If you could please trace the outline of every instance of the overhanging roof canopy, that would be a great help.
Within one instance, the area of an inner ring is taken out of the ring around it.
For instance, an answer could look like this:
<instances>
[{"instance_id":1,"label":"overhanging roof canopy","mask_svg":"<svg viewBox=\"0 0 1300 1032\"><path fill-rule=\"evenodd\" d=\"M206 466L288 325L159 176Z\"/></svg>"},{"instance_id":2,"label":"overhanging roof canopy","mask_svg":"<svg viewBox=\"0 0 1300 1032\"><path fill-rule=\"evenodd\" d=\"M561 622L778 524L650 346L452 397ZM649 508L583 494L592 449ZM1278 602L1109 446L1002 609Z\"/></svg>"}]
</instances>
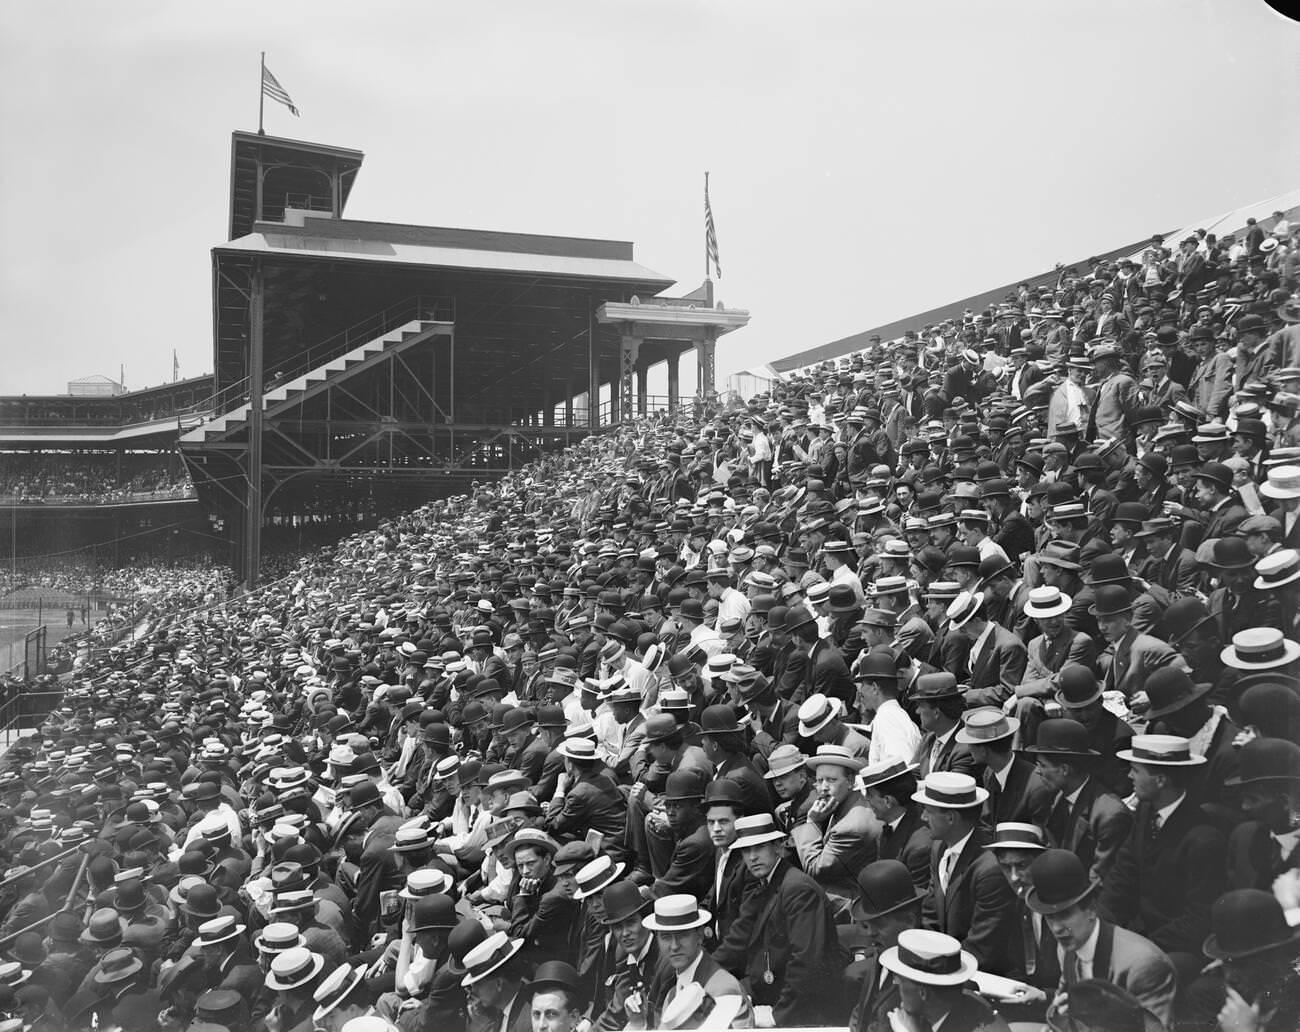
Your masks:
<instances>
[{"instance_id":1,"label":"overhanging roof canopy","mask_svg":"<svg viewBox=\"0 0 1300 1032\"><path fill-rule=\"evenodd\" d=\"M675 281L633 261L631 242L612 241L337 220L290 211L291 223L256 223L251 234L214 249L214 254L261 255L292 259L339 260L399 266L500 272L539 276L633 282L645 288L664 289Z\"/></svg>"}]
</instances>

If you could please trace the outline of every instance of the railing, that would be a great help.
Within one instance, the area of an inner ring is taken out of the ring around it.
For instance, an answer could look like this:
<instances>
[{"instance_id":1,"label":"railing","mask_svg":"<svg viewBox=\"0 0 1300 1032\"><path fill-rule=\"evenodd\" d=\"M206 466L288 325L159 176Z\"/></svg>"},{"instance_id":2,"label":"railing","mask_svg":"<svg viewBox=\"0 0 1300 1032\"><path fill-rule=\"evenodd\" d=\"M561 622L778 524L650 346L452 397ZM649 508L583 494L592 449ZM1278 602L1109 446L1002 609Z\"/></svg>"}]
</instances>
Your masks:
<instances>
[{"instance_id":1,"label":"railing","mask_svg":"<svg viewBox=\"0 0 1300 1032\"><path fill-rule=\"evenodd\" d=\"M20 493L0 494L0 504L34 506L67 506L119 504L197 498L197 493L192 484L164 489L118 492L114 491L79 494L30 496Z\"/></svg>"},{"instance_id":2,"label":"railing","mask_svg":"<svg viewBox=\"0 0 1300 1032\"><path fill-rule=\"evenodd\" d=\"M455 322L454 298L418 295L412 295L378 312L313 345L298 356L291 365L268 371L262 388L266 392L315 368L414 319L429 321ZM203 410L218 416L239 407L249 399L249 378L245 377L217 392L204 403L193 407L194 412L177 412L179 419Z\"/></svg>"}]
</instances>

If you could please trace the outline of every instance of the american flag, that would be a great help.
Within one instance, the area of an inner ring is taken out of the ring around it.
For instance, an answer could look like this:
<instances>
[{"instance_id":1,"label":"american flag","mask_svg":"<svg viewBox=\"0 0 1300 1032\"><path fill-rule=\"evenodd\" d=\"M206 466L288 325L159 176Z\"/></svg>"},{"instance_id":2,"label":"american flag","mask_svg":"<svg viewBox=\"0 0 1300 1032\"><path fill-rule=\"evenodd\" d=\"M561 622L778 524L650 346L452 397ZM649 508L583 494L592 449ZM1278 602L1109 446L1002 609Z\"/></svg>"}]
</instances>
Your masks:
<instances>
[{"instance_id":1,"label":"american flag","mask_svg":"<svg viewBox=\"0 0 1300 1032\"><path fill-rule=\"evenodd\" d=\"M709 196L708 183L708 172L705 176L705 199L706 249L707 254L706 267L707 272L707 262L711 261L719 280L721 275L717 237Z\"/></svg>"},{"instance_id":2,"label":"american flag","mask_svg":"<svg viewBox=\"0 0 1300 1032\"><path fill-rule=\"evenodd\" d=\"M298 117L300 113L287 92L281 85L271 71L263 65L262 70L262 93L267 96L281 103L288 108L293 115Z\"/></svg>"}]
</instances>

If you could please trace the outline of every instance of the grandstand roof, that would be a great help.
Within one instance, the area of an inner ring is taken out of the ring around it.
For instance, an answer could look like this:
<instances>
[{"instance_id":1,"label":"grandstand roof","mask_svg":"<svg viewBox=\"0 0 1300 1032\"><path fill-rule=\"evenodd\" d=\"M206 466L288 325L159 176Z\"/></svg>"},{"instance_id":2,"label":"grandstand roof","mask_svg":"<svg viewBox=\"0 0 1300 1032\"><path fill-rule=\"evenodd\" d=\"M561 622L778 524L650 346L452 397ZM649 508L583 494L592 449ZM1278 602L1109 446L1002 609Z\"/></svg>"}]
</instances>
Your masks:
<instances>
[{"instance_id":1,"label":"grandstand roof","mask_svg":"<svg viewBox=\"0 0 1300 1032\"><path fill-rule=\"evenodd\" d=\"M627 242L344 220L291 211L287 223L256 223L251 234L214 249L222 253L260 253L292 258L351 260L392 265L516 273L552 277L626 281L661 291L675 281L633 261L633 244Z\"/></svg>"},{"instance_id":2,"label":"grandstand roof","mask_svg":"<svg viewBox=\"0 0 1300 1032\"><path fill-rule=\"evenodd\" d=\"M920 330L923 326L959 318L966 309L977 311L996 304L1023 282L1035 287L1054 282L1059 274L1053 270L1019 278L1011 283L916 314L864 330L838 340L773 361L770 366L778 372L784 373L863 350L873 335L887 341L900 337L908 330ZM1281 210L1293 219L1300 208L1300 188L1222 213L1190 222L1180 228L1162 233L1167 247L1176 247L1179 241L1199 229L1222 236L1243 231L1248 217L1261 221ZM1152 239L1149 234L1136 242L1095 255L1103 259L1139 258ZM1084 259L1066 265L1085 265Z\"/></svg>"},{"instance_id":3,"label":"grandstand roof","mask_svg":"<svg viewBox=\"0 0 1300 1032\"><path fill-rule=\"evenodd\" d=\"M978 311L1000 302L1021 283L1028 283L1031 288L1056 281L1059 273L1055 269L1019 278L1012 282L959 300L949 302L930 310L867 329L824 345L772 361L771 366L780 374L862 350L867 347L871 336L878 335L883 341L901 337L908 329L919 330L925 325L938 323L951 319L959 320L966 309ZM1127 244L1095 256L1108 260L1125 257L1150 241L1150 236L1137 243ZM1066 265L1085 265L1087 260L1082 259Z\"/></svg>"}]
</instances>

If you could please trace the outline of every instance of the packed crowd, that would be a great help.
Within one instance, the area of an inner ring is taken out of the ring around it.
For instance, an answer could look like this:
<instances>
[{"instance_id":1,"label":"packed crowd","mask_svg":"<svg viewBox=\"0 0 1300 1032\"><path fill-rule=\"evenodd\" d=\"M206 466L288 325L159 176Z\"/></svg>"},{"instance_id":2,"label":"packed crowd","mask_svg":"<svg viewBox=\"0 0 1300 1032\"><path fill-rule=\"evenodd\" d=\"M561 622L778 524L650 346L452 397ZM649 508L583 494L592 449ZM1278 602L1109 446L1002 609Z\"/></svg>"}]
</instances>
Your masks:
<instances>
[{"instance_id":1,"label":"packed crowd","mask_svg":"<svg viewBox=\"0 0 1300 1032\"><path fill-rule=\"evenodd\" d=\"M847 1025L856 1032L1041 1028L1080 1031L1294 1029L1300 1009L1300 448L1294 438L1300 376L1300 319L1287 233L1203 261L1216 278L1162 277L1125 263L1062 273L1058 286L798 374L746 405L624 426L462 497L441 500L352 537L263 590L169 617L83 666L46 724L6 753L0 785L7 869L0 911L0 1029L459 1030L498 1032Z\"/></svg>"},{"instance_id":2,"label":"packed crowd","mask_svg":"<svg viewBox=\"0 0 1300 1032\"><path fill-rule=\"evenodd\" d=\"M103 504L153 498L180 498L193 496L193 486L186 471L176 463L175 455L128 455L121 462L112 454L9 453L0 457L0 498L8 502L94 503Z\"/></svg>"}]
</instances>

